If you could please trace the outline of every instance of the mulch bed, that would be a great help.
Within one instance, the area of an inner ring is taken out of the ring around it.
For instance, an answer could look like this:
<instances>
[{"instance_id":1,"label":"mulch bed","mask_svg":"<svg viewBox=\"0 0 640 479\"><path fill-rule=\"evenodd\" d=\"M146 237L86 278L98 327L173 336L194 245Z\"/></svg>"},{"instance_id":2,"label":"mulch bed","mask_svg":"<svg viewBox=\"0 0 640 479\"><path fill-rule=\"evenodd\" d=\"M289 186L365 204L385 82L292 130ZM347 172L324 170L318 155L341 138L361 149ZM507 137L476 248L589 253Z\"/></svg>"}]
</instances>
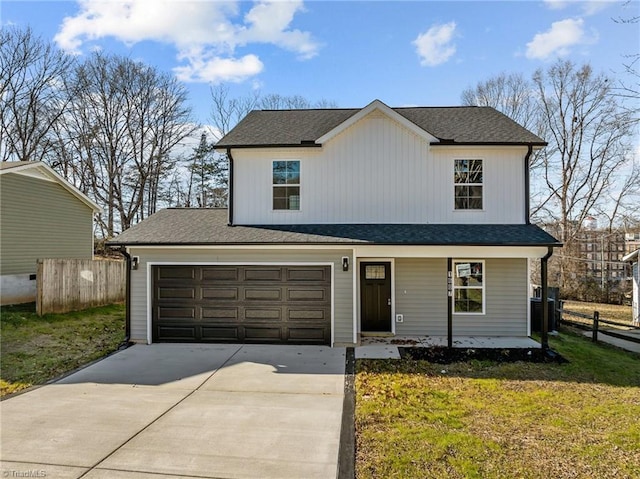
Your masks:
<instances>
[{"instance_id":1,"label":"mulch bed","mask_svg":"<svg viewBox=\"0 0 640 479\"><path fill-rule=\"evenodd\" d=\"M426 348L398 347L402 359L425 360L432 363L443 364L447 364L472 360L485 361L491 361L501 363L521 361L536 363L564 363L569 362L559 354L551 350L544 351L540 348L504 348L500 349L490 348L457 348L435 347Z\"/></svg>"}]
</instances>

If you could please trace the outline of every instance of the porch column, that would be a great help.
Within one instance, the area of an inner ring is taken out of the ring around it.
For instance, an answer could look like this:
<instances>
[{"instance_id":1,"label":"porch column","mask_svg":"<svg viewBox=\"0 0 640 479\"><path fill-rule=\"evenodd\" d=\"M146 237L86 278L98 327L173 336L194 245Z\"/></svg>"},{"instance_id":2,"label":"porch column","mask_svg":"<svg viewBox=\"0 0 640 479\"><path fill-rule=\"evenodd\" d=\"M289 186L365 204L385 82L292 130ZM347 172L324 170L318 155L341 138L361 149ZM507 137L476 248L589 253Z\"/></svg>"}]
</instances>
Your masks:
<instances>
[{"instance_id":1,"label":"porch column","mask_svg":"<svg viewBox=\"0 0 640 479\"><path fill-rule=\"evenodd\" d=\"M553 253L553 248L548 246L548 252L545 256L541 258L541 297L542 317L541 340L541 349L544 351L549 349L548 338L548 327L549 323L548 304L547 300L548 296L548 260Z\"/></svg>"},{"instance_id":2,"label":"porch column","mask_svg":"<svg viewBox=\"0 0 640 479\"><path fill-rule=\"evenodd\" d=\"M452 258L448 257L447 260L447 285L448 289L447 318L447 342L448 348L453 348L453 337L452 330L453 326L452 322L453 316L453 281L452 262Z\"/></svg>"}]
</instances>

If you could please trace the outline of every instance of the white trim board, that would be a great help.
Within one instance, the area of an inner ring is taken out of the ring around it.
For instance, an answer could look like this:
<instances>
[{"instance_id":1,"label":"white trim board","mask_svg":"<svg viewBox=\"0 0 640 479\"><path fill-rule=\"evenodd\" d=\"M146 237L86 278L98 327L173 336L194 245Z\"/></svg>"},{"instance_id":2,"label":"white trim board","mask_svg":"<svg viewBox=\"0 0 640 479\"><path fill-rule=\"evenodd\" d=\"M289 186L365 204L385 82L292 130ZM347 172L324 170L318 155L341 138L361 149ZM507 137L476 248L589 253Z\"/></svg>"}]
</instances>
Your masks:
<instances>
[{"instance_id":1,"label":"white trim board","mask_svg":"<svg viewBox=\"0 0 640 479\"><path fill-rule=\"evenodd\" d=\"M169 250L173 249L202 250L300 250L328 251L333 250L351 251L354 256L361 257L427 258L468 257L501 258L542 258L548 253L548 246L473 246L451 245L442 246L414 245L377 245L348 243L343 245L335 244L255 244L249 245L245 244L231 245L144 245L126 244L127 249L138 249Z\"/></svg>"},{"instance_id":2,"label":"white trim board","mask_svg":"<svg viewBox=\"0 0 640 479\"><path fill-rule=\"evenodd\" d=\"M35 178L46 181L50 181L58 183L65 189L92 209L95 213L99 213L103 210L97 204L56 172L48 165L42 162L30 162L12 168L8 168L0 170L0 175L11 174L16 174Z\"/></svg>"}]
</instances>

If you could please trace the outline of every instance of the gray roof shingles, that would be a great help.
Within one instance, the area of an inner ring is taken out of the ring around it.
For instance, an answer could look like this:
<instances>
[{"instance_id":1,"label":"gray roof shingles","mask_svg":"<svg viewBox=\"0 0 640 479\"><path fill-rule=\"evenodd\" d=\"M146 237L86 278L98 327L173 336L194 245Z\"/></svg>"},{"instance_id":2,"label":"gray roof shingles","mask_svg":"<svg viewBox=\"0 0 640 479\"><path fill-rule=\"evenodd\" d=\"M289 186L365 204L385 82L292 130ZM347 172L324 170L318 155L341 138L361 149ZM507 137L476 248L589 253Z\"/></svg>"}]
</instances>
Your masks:
<instances>
[{"instance_id":1,"label":"gray roof shingles","mask_svg":"<svg viewBox=\"0 0 640 479\"><path fill-rule=\"evenodd\" d=\"M274 244L346 244L409 245L537 246L559 246L557 240L536 225L454 224L336 224L227 226L227 209L203 209L171 208L160 211L108 242L111 246L124 245L187 245Z\"/></svg>"},{"instance_id":2,"label":"gray roof shingles","mask_svg":"<svg viewBox=\"0 0 640 479\"><path fill-rule=\"evenodd\" d=\"M392 109L445 144L508 144L544 146L546 142L503 114L490 107L411 107ZM216 144L218 148L273 146L319 146L315 141L359 111L359 109L309 109L307 110L256 110L249 113L243 120Z\"/></svg>"}]
</instances>

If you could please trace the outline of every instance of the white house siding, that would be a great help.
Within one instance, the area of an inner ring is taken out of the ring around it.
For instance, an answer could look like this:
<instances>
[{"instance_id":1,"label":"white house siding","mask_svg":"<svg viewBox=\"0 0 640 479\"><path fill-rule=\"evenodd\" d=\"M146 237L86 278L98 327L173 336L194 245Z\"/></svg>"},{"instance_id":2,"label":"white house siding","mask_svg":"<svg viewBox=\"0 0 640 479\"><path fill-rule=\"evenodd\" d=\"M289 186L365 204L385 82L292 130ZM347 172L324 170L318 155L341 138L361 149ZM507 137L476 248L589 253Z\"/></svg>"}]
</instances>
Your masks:
<instances>
[{"instance_id":1,"label":"white house siding","mask_svg":"<svg viewBox=\"0 0 640 479\"><path fill-rule=\"evenodd\" d=\"M396 334L400 336L409 335L420 335L445 336L447 332L447 258L403 258L395 260L395 314L403 314L403 323L396 323Z\"/></svg>"},{"instance_id":2,"label":"white house siding","mask_svg":"<svg viewBox=\"0 0 640 479\"><path fill-rule=\"evenodd\" d=\"M159 248L139 248L131 247L129 253L140 258L138 269L131 272L131 337L133 341L147 342L148 284L148 263L186 263L199 264L223 262L236 264L253 263L334 263L333 287L334 291L334 344L353 344L353 298L352 294L353 276L352 268L345 273L342 269L342 257L347 256L352 264L351 250L295 250L291 248L287 250L265 249L216 249L171 247Z\"/></svg>"},{"instance_id":3,"label":"white house siding","mask_svg":"<svg viewBox=\"0 0 640 479\"><path fill-rule=\"evenodd\" d=\"M491 224L524 223L524 165L525 147L466 147L430 146L430 140L415 134L388 117L374 112L345 130L320 148L258 149L233 149L235 174L234 193L234 223L241 224L384 223L486 223ZM455 212L453 196L453 160L457 158L480 158L484 160L484 211ZM272 211L272 161L281 159L296 159L301 161L301 195L299 211Z\"/></svg>"},{"instance_id":4,"label":"white house siding","mask_svg":"<svg viewBox=\"0 0 640 479\"><path fill-rule=\"evenodd\" d=\"M486 259L484 276L485 286L486 315L475 315L453 314L453 335L502 336L527 336L527 325L528 297L527 293L528 275L527 260L522 258L512 259L496 259Z\"/></svg>"}]
</instances>

